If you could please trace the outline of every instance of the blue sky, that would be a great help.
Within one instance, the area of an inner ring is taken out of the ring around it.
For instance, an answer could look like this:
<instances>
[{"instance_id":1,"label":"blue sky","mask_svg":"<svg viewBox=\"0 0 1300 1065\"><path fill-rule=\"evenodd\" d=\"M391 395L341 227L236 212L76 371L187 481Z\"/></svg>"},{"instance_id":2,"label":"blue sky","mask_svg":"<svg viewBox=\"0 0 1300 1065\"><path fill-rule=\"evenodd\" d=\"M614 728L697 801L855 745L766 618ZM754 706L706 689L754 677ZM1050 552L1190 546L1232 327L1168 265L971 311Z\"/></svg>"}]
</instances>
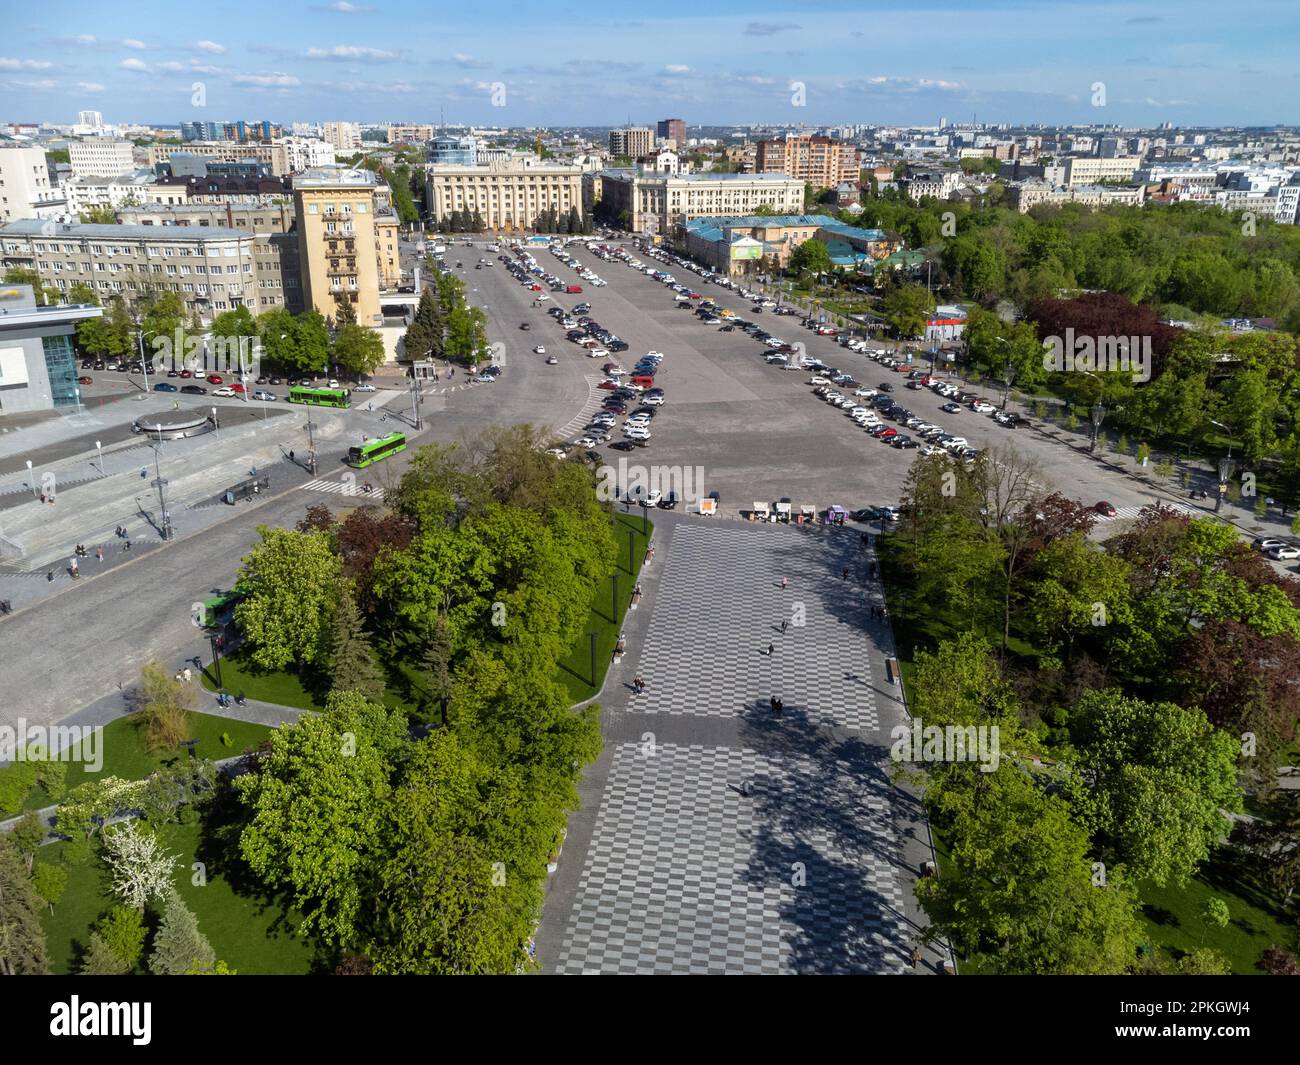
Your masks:
<instances>
[{"instance_id":1,"label":"blue sky","mask_svg":"<svg viewBox=\"0 0 1300 1065\"><path fill-rule=\"evenodd\" d=\"M673 114L693 123L936 123L938 119L1053 123L1300 124L1300 5L1294 0L1265 0L1107 3L1090 0L665 0L629 6L625 19L614 4L522 2L420 3L413 0L224 0L198 4L130 0L123 5L55 0L26 5L4 0L0 9L0 119L73 121L79 109L100 109L108 120L172 123L185 119L437 121L441 107L448 121L493 125L641 124ZM1105 85L1105 106L1092 105L1097 82ZM791 83L805 86L799 106Z\"/></svg>"}]
</instances>

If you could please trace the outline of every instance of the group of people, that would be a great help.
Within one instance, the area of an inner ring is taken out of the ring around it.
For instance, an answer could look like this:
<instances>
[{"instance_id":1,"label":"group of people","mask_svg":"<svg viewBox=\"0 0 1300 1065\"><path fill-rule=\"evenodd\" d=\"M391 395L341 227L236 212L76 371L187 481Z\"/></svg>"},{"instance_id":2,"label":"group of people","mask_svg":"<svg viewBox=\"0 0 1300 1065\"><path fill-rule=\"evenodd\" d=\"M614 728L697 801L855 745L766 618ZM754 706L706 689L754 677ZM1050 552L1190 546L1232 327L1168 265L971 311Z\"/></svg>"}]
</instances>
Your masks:
<instances>
[{"instance_id":1,"label":"group of people","mask_svg":"<svg viewBox=\"0 0 1300 1065\"><path fill-rule=\"evenodd\" d=\"M246 697L242 691L233 698L228 692L224 691L219 692L217 697L218 705L224 708L230 707L233 703L241 707L246 705Z\"/></svg>"},{"instance_id":2,"label":"group of people","mask_svg":"<svg viewBox=\"0 0 1300 1065\"><path fill-rule=\"evenodd\" d=\"M784 704L783 699L774 694L773 694L770 699L771 708L775 714L781 714L784 708Z\"/></svg>"},{"instance_id":3,"label":"group of people","mask_svg":"<svg viewBox=\"0 0 1300 1065\"><path fill-rule=\"evenodd\" d=\"M189 684L192 680L192 670L187 666L183 669L178 671L175 675L174 680L180 683L184 683Z\"/></svg>"}]
</instances>

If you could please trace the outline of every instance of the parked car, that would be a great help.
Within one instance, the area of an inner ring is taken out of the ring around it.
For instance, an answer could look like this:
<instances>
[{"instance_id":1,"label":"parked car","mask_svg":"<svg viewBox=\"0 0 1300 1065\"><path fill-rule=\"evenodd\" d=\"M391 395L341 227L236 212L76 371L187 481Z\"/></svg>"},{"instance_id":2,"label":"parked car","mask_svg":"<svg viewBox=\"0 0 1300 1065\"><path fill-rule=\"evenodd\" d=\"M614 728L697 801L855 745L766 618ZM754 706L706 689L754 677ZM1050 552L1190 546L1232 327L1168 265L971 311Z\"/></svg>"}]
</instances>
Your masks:
<instances>
[{"instance_id":1,"label":"parked car","mask_svg":"<svg viewBox=\"0 0 1300 1065\"><path fill-rule=\"evenodd\" d=\"M225 398L234 397L236 394L232 387L219 387L212 392L212 396Z\"/></svg>"},{"instance_id":2,"label":"parked car","mask_svg":"<svg viewBox=\"0 0 1300 1065\"><path fill-rule=\"evenodd\" d=\"M1290 544L1282 544L1270 548L1267 552L1268 557L1278 561L1291 560L1300 558L1300 548Z\"/></svg>"},{"instance_id":3,"label":"parked car","mask_svg":"<svg viewBox=\"0 0 1300 1065\"><path fill-rule=\"evenodd\" d=\"M208 375L206 379L209 384L219 385L223 385L223 378L219 375L215 373Z\"/></svg>"},{"instance_id":4,"label":"parked car","mask_svg":"<svg viewBox=\"0 0 1300 1065\"><path fill-rule=\"evenodd\" d=\"M1112 504L1107 501L1100 501L1095 504L1094 509L1098 514L1107 517L1115 517L1117 514L1117 510Z\"/></svg>"},{"instance_id":5,"label":"parked car","mask_svg":"<svg viewBox=\"0 0 1300 1065\"><path fill-rule=\"evenodd\" d=\"M177 386L176 386L167 382L158 382L153 387L153 391L158 392L178 392Z\"/></svg>"},{"instance_id":6,"label":"parked car","mask_svg":"<svg viewBox=\"0 0 1300 1065\"><path fill-rule=\"evenodd\" d=\"M351 390L360 393L373 393L377 391L376 385L367 383L357 385ZM275 384L279 384L278 379L271 379L268 383Z\"/></svg>"},{"instance_id":7,"label":"parked car","mask_svg":"<svg viewBox=\"0 0 1300 1065\"><path fill-rule=\"evenodd\" d=\"M257 389L252 394L254 399L262 401L276 401L278 398L276 394L262 389Z\"/></svg>"},{"instance_id":8,"label":"parked car","mask_svg":"<svg viewBox=\"0 0 1300 1065\"><path fill-rule=\"evenodd\" d=\"M83 385L91 385L94 383L92 378L88 376L80 376L77 380L78 384Z\"/></svg>"},{"instance_id":9,"label":"parked car","mask_svg":"<svg viewBox=\"0 0 1300 1065\"><path fill-rule=\"evenodd\" d=\"M208 390L204 387L199 385L189 384L191 385L185 385L180 388L181 393L196 395L206 395Z\"/></svg>"}]
</instances>

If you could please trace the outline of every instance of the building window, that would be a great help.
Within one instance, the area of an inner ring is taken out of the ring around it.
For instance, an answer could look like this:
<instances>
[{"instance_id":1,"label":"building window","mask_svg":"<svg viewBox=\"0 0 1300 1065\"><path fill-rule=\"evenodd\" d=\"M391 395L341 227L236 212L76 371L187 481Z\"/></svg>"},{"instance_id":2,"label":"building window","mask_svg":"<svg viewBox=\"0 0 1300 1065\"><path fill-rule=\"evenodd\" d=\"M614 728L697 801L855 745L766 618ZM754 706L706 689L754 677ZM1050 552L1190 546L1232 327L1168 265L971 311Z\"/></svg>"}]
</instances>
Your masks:
<instances>
[{"instance_id":1,"label":"building window","mask_svg":"<svg viewBox=\"0 0 1300 1065\"><path fill-rule=\"evenodd\" d=\"M50 384L53 406L57 408L78 405L77 386L73 347L69 336L51 336L42 338L47 374Z\"/></svg>"}]
</instances>

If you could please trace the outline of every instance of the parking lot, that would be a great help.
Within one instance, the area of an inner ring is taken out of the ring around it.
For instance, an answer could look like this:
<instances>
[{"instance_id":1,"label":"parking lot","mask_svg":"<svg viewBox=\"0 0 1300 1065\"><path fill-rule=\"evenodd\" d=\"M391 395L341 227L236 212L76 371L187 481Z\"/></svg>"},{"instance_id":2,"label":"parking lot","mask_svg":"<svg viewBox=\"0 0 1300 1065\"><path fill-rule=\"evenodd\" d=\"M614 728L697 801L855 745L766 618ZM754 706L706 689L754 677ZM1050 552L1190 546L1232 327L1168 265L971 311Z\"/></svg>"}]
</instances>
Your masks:
<instances>
[{"instance_id":1,"label":"parking lot","mask_svg":"<svg viewBox=\"0 0 1300 1065\"><path fill-rule=\"evenodd\" d=\"M859 506L896 503L916 451L899 451L875 439L844 414L812 394L811 374L765 363L762 355L770 347L742 332L705 324L689 309L677 306L671 288L619 261L605 261L576 244L567 251L608 283L600 289L582 281L583 294L541 293L549 299L533 307L535 296L501 268L461 271L471 287L480 291L516 365L522 360L527 380L523 403L555 418L543 423L570 428L573 440L581 424L557 420L560 411L595 410L591 387L603 363L564 338L564 329L544 310L554 302L568 309L581 302L591 303L591 316L628 343L629 349L611 360L628 369L649 350L666 354L654 381L667 395L652 424L652 439L627 460L664 467L703 467L702 490L719 492L723 514L748 511L754 502L790 497L796 504ZM752 313L750 302L675 265L664 265L633 251L645 265L670 271L678 281L790 343L802 343L808 355L851 374L863 386L891 382L896 398L918 416L966 438L974 448L1012 444L1039 463L1046 482L1089 504L1106 499L1125 517L1153 500L1153 492L1028 429L1008 429L966 407L951 415L939 409L950 400L927 390L905 390L906 375L889 372L875 362L805 328L793 317ZM540 266L566 281L577 276L543 247L532 252ZM558 366L548 366L530 350L538 342L560 358ZM606 443L597 450L612 465L622 456ZM996 406L1002 400L995 390L980 393ZM523 420L511 404L510 421ZM524 320L532 327L526 332L517 329Z\"/></svg>"}]
</instances>

